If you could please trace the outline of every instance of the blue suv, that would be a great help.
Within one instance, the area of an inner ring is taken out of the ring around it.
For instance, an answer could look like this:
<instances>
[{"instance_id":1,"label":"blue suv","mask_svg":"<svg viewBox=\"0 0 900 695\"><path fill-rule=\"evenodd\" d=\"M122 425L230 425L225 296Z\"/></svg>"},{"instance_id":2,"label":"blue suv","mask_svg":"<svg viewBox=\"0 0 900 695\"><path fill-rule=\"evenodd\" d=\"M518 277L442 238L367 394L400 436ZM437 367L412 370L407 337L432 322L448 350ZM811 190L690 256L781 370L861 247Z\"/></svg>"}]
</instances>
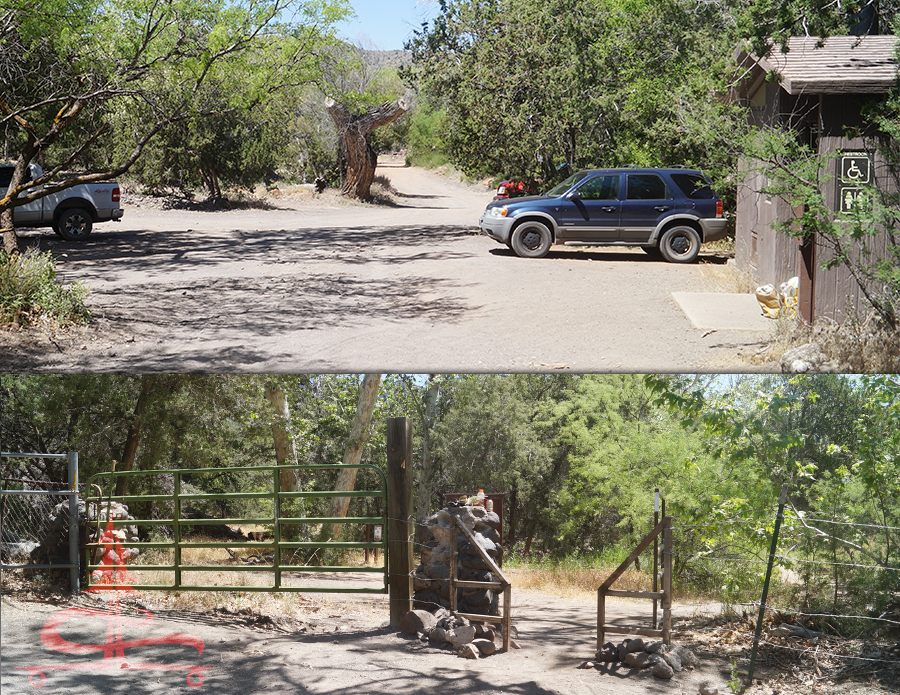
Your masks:
<instances>
[{"instance_id":1,"label":"blue suv","mask_svg":"<svg viewBox=\"0 0 900 695\"><path fill-rule=\"evenodd\" d=\"M482 232L499 242L507 244L518 256L533 258L544 257L553 244L572 246L595 246L606 245L639 246L651 254L660 253L668 262L687 263L697 259L701 243L724 238L727 222L724 216L722 202L712 188L710 180L699 171L681 168L618 168L580 171L544 194L511 200L496 200L488 205L479 222Z\"/></svg>"}]
</instances>

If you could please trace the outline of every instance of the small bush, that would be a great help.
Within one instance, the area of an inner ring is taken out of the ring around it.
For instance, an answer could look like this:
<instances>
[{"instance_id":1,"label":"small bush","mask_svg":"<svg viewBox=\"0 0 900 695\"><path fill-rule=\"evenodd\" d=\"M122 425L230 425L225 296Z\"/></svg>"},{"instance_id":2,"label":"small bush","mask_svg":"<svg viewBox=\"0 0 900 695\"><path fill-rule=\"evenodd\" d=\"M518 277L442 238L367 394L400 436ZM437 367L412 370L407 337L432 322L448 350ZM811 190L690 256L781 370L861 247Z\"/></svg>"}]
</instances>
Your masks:
<instances>
[{"instance_id":1,"label":"small bush","mask_svg":"<svg viewBox=\"0 0 900 695\"><path fill-rule=\"evenodd\" d=\"M54 261L50 252L41 253L32 249L20 254L0 253L0 325L16 327L34 325L41 322L48 322L62 326L89 322L90 313L84 302L89 290L79 282L63 285L58 281Z\"/></svg>"}]
</instances>

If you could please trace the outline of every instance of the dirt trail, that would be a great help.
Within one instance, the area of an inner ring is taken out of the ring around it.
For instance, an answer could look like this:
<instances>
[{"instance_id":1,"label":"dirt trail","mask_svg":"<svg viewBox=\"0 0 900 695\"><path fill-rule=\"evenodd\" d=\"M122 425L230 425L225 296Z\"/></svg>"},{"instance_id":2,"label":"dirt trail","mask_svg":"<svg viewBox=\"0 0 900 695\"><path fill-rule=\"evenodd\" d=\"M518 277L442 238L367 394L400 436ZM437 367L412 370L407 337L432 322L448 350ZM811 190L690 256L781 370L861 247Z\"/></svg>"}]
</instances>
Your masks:
<instances>
[{"instance_id":1,"label":"dirt trail","mask_svg":"<svg viewBox=\"0 0 900 695\"><path fill-rule=\"evenodd\" d=\"M125 648L125 659L132 667L100 670L95 666L113 663L98 653L90 655L61 654L41 646L41 629L60 607L2 598L2 666L0 678L4 695L34 692L23 666L64 666L93 661L94 670L45 670L46 682L40 692L79 695L121 692L132 694L189 692L244 695L267 692L294 692L320 695L351 694L513 693L519 695L697 693L700 682L708 679L723 688L728 662L706 657L696 671L685 671L666 683L649 674L618 667L611 670L577 669L582 662L594 657L596 609L594 602L569 600L513 591L513 614L522 648L471 662L386 628L387 611L385 602L373 602L368 612L359 611L366 598L329 598L293 632L261 632L229 625L227 617L204 614L187 615L159 610L150 626L124 627L125 641L183 633L200 636L206 645L200 657L195 648L181 644L161 644ZM68 621L59 633L73 643L103 644L106 638L106 620L84 617ZM650 604L620 601L608 603L608 617L625 625L647 622ZM185 670L137 670L141 663L206 666L201 687L188 687ZM704 607L677 606L676 620ZM95 597L90 605L104 606Z\"/></svg>"},{"instance_id":2,"label":"dirt trail","mask_svg":"<svg viewBox=\"0 0 900 695\"><path fill-rule=\"evenodd\" d=\"M522 259L477 232L477 221L492 191L386 160L378 170L400 193L390 205L350 204L330 194L315 200L266 199L270 209L203 212L128 207L121 223L99 225L87 243L66 243L45 229L27 232L28 242L54 252L64 277L88 284L95 323L90 329L60 334L0 332L0 368L10 371L358 371L520 371L562 369L582 371L713 370L739 364L735 353L767 336L696 330L671 298L671 292L707 289L702 266L677 266L652 259L639 250L558 250L543 259ZM723 259L707 255L704 262L721 263Z\"/></svg>"}]
</instances>

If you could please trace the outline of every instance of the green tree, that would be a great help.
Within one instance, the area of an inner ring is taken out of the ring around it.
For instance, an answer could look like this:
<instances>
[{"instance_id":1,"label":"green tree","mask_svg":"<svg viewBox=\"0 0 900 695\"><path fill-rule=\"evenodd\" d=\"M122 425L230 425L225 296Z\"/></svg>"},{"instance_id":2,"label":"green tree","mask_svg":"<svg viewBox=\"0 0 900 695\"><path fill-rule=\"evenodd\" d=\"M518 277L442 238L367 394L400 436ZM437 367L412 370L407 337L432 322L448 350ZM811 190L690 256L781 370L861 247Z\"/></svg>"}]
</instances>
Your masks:
<instances>
[{"instance_id":1,"label":"green tree","mask_svg":"<svg viewBox=\"0 0 900 695\"><path fill-rule=\"evenodd\" d=\"M513 172L525 176L555 177L561 164L572 168L621 164L658 165L671 163L708 165L710 157L710 142L683 127L687 112L705 109L705 119L720 118L711 98L725 57L732 51L733 27L716 3L699 5L675 0L648 3L641 0L554 0L546 4L527 0L452 0L445 2L432 27L421 30L409 44L414 63L405 73L435 107L447 113L447 149L455 164L471 174Z\"/></svg>"},{"instance_id":2,"label":"green tree","mask_svg":"<svg viewBox=\"0 0 900 695\"><path fill-rule=\"evenodd\" d=\"M149 142L167 127L193 117L210 115L228 108L245 107L268 100L283 87L313 80L322 73L321 49L333 43L333 25L348 13L344 0L274 0L265 4L249 0L206 2L81 0L77 2L5 0L0 7L3 82L7 86L0 102L0 120L7 138L5 150L12 153L16 164L11 183L0 203L0 223L7 252L19 250L12 218L12 208L73 185L118 176L134 165ZM109 131L111 114L136 108L145 118L132 121L129 152L92 171L56 182L57 173L77 162L84 151L99 142ZM26 181L27 165L38 157L46 163L47 174L37 183L49 185L41 190L29 190ZM204 106L207 85L216 85L224 96Z\"/></svg>"}]
</instances>

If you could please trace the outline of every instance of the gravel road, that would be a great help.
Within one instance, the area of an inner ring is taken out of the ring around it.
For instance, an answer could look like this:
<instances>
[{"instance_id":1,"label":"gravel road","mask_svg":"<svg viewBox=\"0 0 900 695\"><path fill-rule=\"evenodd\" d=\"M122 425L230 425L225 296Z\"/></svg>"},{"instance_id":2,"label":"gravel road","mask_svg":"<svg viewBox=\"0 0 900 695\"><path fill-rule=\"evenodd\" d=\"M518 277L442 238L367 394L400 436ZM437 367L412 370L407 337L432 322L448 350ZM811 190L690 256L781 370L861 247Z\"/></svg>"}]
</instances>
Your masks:
<instances>
[{"instance_id":1,"label":"gravel road","mask_svg":"<svg viewBox=\"0 0 900 695\"><path fill-rule=\"evenodd\" d=\"M383 161L379 170L398 192L391 204L355 204L332 196L314 200L269 199L267 209L205 212L128 207L122 222L98 225L88 243L66 243L45 229L26 232L28 242L53 251L65 278L88 284L95 321L90 328L56 334L3 332L0 336L0 368L10 371L107 371L314 372L403 371L407 372L572 370L579 371L719 371L744 368L736 354L765 337L721 331L712 334L695 328L672 299L671 292L710 290L702 265L679 266L652 259L638 249L555 250L545 259L523 259L477 232L477 220L492 195L484 186L469 185L394 161ZM706 254L704 263L724 263L724 259Z\"/></svg>"}]
</instances>

